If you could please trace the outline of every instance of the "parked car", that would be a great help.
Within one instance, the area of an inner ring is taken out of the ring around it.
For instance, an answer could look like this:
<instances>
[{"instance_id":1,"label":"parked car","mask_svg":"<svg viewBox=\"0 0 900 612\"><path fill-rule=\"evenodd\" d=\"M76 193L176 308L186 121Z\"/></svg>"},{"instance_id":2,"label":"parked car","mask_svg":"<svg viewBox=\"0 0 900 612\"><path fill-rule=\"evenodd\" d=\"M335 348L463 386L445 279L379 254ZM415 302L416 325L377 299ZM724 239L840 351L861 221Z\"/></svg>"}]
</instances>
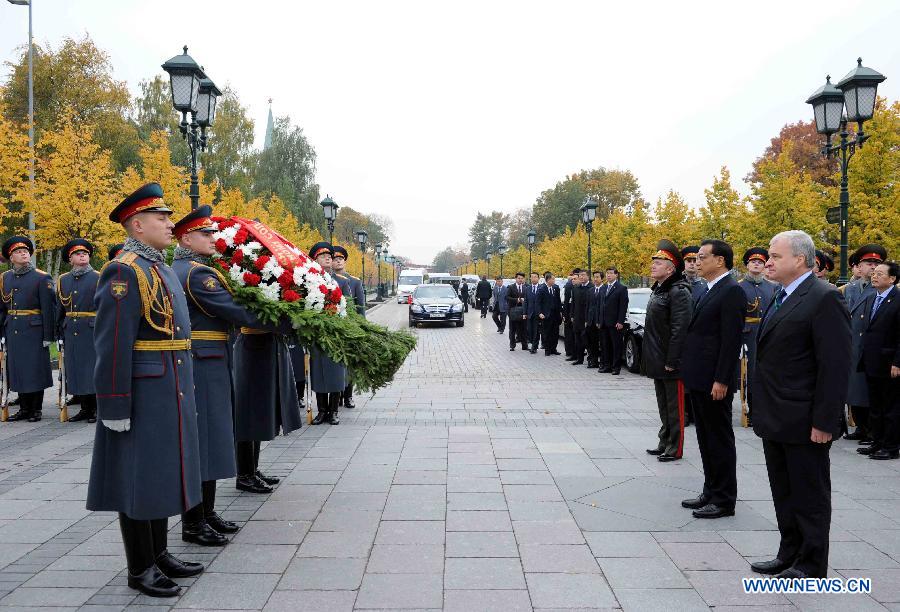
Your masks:
<instances>
[{"instance_id":1,"label":"parked car","mask_svg":"<svg viewBox=\"0 0 900 612\"><path fill-rule=\"evenodd\" d=\"M413 327L424 323L454 323L457 327L464 326L463 302L459 299L451 285L437 284L421 284L412 292L409 307L409 326Z\"/></svg>"},{"instance_id":2,"label":"parked car","mask_svg":"<svg viewBox=\"0 0 900 612\"><path fill-rule=\"evenodd\" d=\"M629 289L629 302L625 325L625 336L624 355L626 367L630 372L639 373L640 369L641 351L645 323L646 311L651 292L650 288Z\"/></svg>"}]
</instances>

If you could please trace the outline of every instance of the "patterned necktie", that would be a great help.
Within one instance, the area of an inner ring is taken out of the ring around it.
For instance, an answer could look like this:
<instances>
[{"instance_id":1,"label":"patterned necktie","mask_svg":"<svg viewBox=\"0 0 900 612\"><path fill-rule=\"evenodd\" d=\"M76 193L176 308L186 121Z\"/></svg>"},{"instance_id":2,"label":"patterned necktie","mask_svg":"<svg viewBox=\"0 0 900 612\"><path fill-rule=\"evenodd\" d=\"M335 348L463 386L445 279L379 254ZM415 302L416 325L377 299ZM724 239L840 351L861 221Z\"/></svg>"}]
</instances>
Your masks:
<instances>
[{"instance_id":1,"label":"patterned necktie","mask_svg":"<svg viewBox=\"0 0 900 612\"><path fill-rule=\"evenodd\" d=\"M782 288L776 296L774 303L774 307L773 314L778 311L787 295L786 290Z\"/></svg>"},{"instance_id":2,"label":"patterned necktie","mask_svg":"<svg viewBox=\"0 0 900 612\"><path fill-rule=\"evenodd\" d=\"M885 296L882 295L878 295L875 299L873 307L871 314L870 319L874 317L882 302Z\"/></svg>"}]
</instances>

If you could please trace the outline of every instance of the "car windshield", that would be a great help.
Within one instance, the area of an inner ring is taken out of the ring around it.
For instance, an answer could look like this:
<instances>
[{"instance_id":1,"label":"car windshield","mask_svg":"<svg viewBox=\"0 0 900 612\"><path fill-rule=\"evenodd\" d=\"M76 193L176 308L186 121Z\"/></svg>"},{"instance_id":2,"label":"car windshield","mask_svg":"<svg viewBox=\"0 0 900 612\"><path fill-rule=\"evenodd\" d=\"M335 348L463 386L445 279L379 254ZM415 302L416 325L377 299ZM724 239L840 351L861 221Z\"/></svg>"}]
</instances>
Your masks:
<instances>
[{"instance_id":1,"label":"car windshield","mask_svg":"<svg viewBox=\"0 0 900 612\"><path fill-rule=\"evenodd\" d=\"M646 310L650 295L650 293L638 293L634 292L628 295L629 301L628 312L636 314L646 314Z\"/></svg>"},{"instance_id":2,"label":"car windshield","mask_svg":"<svg viewBox=\"0 0 900 612\"><path fill-rule=\"evenodd\" d=\"M415 292L415 298L455 298L456 295L452 287L447 285L435 285L433 286L418 287Z\"/></svg>"},{"instance_id":3,"label":"car windshield","mask_svg":"<svg viewBox=\"0 0 900 612\"><path fill-rule=\"evenodd\" d=\"M422 283L422 276L400 276L398 283L400 285L417 285Z\"/></svg>"}]
</instances>

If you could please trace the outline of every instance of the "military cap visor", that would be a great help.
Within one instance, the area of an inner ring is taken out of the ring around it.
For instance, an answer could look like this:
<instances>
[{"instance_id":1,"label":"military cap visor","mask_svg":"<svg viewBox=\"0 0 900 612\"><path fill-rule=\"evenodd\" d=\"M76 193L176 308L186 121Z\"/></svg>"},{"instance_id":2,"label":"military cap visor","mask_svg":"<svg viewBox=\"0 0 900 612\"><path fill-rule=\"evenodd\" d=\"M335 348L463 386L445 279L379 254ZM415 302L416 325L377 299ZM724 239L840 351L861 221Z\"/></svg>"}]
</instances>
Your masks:
<instances>
[{"instance_id":1,"label":"military cap visor","mask_svg":"<svg viewBox=\"0 0 900 612\"><path fill-rule=\"evenodd\" d=\"M34 253L34 244L28 237L22 236L12 236L4 242L2 249L2 253L5 258L9 259L11 254L16 250L23 248L27 249L31 255Z\"/></svg>"},{"instance_id":2,"label":"military cap visor","mask_svg":"<svg viewBox=\"0 0 900 612\"><path fill-rule=\"evenodd\" d=\"M196 231L209 232L215 232L217 229L217 225L210 217L212 213L212 208L208 205L203 205L190 213L176 223L174 229L175 238L180 238L190 232Z\"/></svg>"},{"instance_id":3,"label":"military cap visor","mask_svg":"<svg viewBox=\"0 0 900 612\"><path fill-rule=\"evenodd\" d=\"M327 253L331 255L334 253L332 245L330 243L322 241L315 244L310 248L309 254L310 258L315 259L320 255L324 253Z\"/></svg>"},{"instance_id":4,"label":"military cap visor","mask_svg":"<svg viewBox=\"0 0 900 612\"><path fill-rule=\"evenodd\" d=\"M342 256L346 259L348 258L348 253L345 248L341 246L336 245L332 247L333 255L335 257L339 255Z\"/></svg>"},{"instance_id":5,"label":"military cap visor","mask_svg":"<svg viewBox=\"0 0 900 612\"><path fill-rule=\"evenodd\" d=\"M681 249L681 255L683 259L696 259L699 251L699 246L691 245L693 246L688 246Z\"/></svg>"},{"instance_id":6,"label":"military cap visor","mask_svg":"<svg viewBox=\"0 0 900 612\"><path fill-rule=\"evenodd\" d=\"M880 245L872 243L873 244L862 245L854 254L857 262L870 261L878 263L884 262L887 258L887 251Z\"/></svg>"},{"instance_id":7,"label":"military cap visor","mask_svg":"<svg viewBox=\"0 0 900 612\"><path fill-rule=\"evenodd\" d=\"M768 251L761 247L753 247L744 252L743 261L744 265L748 265L750 261L757 260L766 263L769 257Z\"/></svg>"},{"instance_id":8,"label":"military cap visor","mask_svg":"<svg viewBox=\"0 0 900 612\"><path fill-rule=\"evenodd\" d=\"M93 254L94 248L92 244L86 240L79 238L70 241L64 245L63 250L67 259L77 252L86 252L89 256Z\"/></svg>"},{"instance_id":9,"label":"military cap visor","mask_svg":"<svg viewBox=\"0 0 900 612\"><path fill-rule=\"evenodd\" d=\"M657 244L657 251L652 255L652 259L663 259L669 261L679 270L683 269L683 261L679 247L669 240L665 239L659 241Z\"/></svg>"},{"instance_id":10,"label":"military cap visor","mask_svg":"<svg viewBox=\"0 0 900 612\"><path fill-rule=\"evenodd\" d=\"M159 183L150 183L139 188L121 202L109 215L109 219L116 223L123 223L136 214L147 212L154 212L170 214L174 212L163 202L163 191Z\"/></svg>"}]
</instances>

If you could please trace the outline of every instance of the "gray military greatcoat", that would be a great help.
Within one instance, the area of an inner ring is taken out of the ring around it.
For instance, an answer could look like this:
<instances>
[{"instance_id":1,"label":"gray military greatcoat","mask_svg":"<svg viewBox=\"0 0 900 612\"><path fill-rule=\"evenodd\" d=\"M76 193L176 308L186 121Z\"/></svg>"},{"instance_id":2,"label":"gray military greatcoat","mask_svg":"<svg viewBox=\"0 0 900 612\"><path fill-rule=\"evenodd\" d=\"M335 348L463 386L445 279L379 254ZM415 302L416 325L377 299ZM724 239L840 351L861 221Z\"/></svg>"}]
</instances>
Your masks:
<instances>
[{"instance_id":1,"label":"gray military greatcoat","mask_svg":"<svg viewBox=\"0 0 900 612\"><path fill-rule=\"evenodd\" d=\"M96 359L94 343L94 331L96 320L94 304L95 289L100 276L97 271L89 268L82 272L78 271L67 272L59 277L57 291L59 301L58 316L59 336L63 339L64 357L64 369L66 381L66 391L72 395L91 395L95 393L93 377Z\"/></svg>"},{"instance_id":2,"label":"gray military greatcoat","mask_svg":"<svg viewBox=\"0 0 900 612\"><path fill-rule=\"evenodd\" d=\"M55 293L51 276L29 266L23 273L7 270L0 278L0 322L6 342L9 388L16 392L27 393L41 391L52 386L51 367L49 349L42 343L56 341L56 316Z\"/></svg>"}]
</instances>

